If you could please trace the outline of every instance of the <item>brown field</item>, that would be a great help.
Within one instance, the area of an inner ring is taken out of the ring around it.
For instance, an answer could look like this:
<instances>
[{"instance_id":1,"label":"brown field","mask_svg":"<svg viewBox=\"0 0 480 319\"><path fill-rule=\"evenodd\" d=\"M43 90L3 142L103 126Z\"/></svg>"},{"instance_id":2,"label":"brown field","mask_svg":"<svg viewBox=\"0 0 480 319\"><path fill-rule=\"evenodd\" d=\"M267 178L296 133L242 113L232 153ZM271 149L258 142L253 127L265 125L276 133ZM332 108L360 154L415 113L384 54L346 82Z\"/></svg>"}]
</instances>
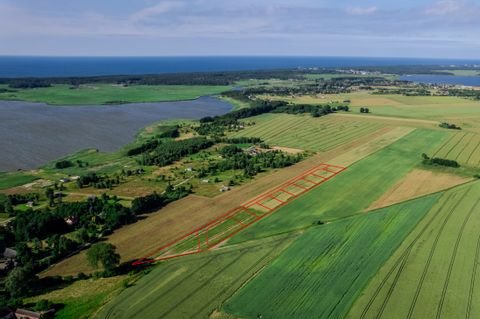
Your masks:
<instances>
[{"instance_id":1,"label":"brown field","mask_svg":"<svg viewBox=\"0 0 480 319\"><path fill-rule=\"evenodd\" d=\"M381 196L381 197L370 206L368 210L377 209L383 207L388 206L419 197L444 190L470 181L473 179L440 172L434 172L421 169L414 169L414 170Z\"/></svg>"},{"instance_id":2,"label":"brown field","mask_svg":"<svg viewBox=\"0 0 480 319\"><path fill-rule=\"evenodd\" d=\"M297 154L303 152L304 150L293 148L277 146L275 146L271 149L281 151L287 153L293 154Z\"/></svg>"}]
</instances>

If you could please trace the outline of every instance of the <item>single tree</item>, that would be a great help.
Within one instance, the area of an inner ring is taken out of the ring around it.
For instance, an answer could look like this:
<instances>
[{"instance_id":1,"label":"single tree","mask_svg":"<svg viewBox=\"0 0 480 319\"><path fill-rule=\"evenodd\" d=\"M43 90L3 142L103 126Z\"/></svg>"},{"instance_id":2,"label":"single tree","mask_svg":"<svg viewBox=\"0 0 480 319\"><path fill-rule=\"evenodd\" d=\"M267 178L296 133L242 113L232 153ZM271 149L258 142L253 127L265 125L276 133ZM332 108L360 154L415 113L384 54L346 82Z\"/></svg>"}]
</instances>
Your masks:
<instances>
[{"instance_id":1,"label":"single tree","mask_svg":"<svg viewBox=\"0 0 480 319\"><path fill-rule=\"evenodd\" d=\"M120 255L115 252L116 247L114 245L107 243L98 243L93 245L87 252L87 258L90 265L95 268L98 268L101 263L104 271L109 272L113 271L120 261Z\"/></svg>"}]
</instances>

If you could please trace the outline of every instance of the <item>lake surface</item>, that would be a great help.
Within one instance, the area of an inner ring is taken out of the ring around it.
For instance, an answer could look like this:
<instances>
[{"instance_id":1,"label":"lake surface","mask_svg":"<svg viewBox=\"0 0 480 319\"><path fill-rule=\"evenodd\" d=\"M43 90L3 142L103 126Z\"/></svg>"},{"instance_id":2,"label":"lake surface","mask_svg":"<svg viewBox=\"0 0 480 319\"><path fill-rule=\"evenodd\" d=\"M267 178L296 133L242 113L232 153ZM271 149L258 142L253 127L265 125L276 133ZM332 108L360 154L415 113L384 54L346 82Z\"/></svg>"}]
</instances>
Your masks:
<instances>
[{"instance_id":1,"label":"lake surface","mask_svg":"<svg viewBox=\"0 0 480 319\"><path fill-rule=\"evenodd\" d=\"M114 151L132 141L136 133L142 128L156 121L170 119L197 119L203 117L224 114L231 110L232 106L228 103L212 97L204 97L191 101L147 103L136 103L120 105L98 106L51 106L41 103L37 103L10 101L0 101L0 171L11 171L19 169L31 169L68 154L87 148L96 148L103 151Z\"/></svg>"},{"instance_id":2,"label":"lake surface","mask_svg":"<svg viewBox=\"0 0 480 319\"><path fill-rule=\"evenodd\" d=\"M237 57L233 56L221 57L39 57L17 56L0 56L0 77L53 77L107 75L132 74L151 74L189 72L222 71L243 70L273 69L306 67L347 67L370 66L401 65L422 65L479 64L479 61L440 59L357 57L271 57L266 56L260 57Z\"/></svg>"},{"instance_id":3,"label":"lake surface","mask_svg":"<svg viewBox=\"0 0 480 319\"><path fill-rule=\"evenodd\" d=\"M401 76L400 79L403 80L427 84L446 84L455 85L476 86L480 86L480 76L460 76L438 75L407 75L405 76Z\"/></svg>"}]
</instances>

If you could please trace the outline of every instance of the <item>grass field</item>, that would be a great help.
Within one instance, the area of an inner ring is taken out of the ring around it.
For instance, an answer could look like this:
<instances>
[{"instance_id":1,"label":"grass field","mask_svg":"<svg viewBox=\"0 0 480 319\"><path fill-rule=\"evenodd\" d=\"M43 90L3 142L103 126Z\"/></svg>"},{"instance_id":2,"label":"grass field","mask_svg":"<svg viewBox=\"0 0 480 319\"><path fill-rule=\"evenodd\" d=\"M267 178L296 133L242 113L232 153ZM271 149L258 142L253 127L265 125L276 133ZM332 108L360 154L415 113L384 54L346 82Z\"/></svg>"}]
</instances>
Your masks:
<instances>
[{"instance_id":1,"label":"grass field","mask_svg":"<svg viewBox=\"0 0 480 319\"><path fill-rule=\"evenodd\" d=\"M32 182L38 179L39 177L32 175L25 174L21 173L4 173L0 172L0 190L6 189L19 186L22 185Z\"/></svg>"},{"instance_id":2,"label":"grass field","mask_svg":"<svg viewBox=\"0 0 480 319\"><path fill-rule=\"evenodd\" d=\"M434 157L445 158L455 160L461 164L473 167L480 167L480 134L464 132L459 132L457 133L452 133L450 138L442 145L438 148L431 154L428 154Z\"/></svg>"},{"instance_id":3,"label":"grass field","mask_svg":"<svg viewBox=\"0 0 480 319\"><path fill-rule=\"evenodd\" d=\"M412 169L421 162L421 153L434 148L448 135L442 131L434 131L417 129L394 143L355 163L346 170L319 188L310 191L288 205L281 208L274 214L245 230L232 239L233 243L287 231L294 229L306 227L319 220L328 221L360 213L367 208L387 190L409 173Z\"/></svg>"},{"instance_id":4,"label":"grass field","mask_svg":"<svg viewBox=\"0 0 480 319\"><path fill-rule=\"evenodd\" d=\"M229 313L241 318L258 318L258 313L264 318L342 318L348 311L351 305L368 281L396 249L407 235L441 195L437 194L372 212L365 216L359 216L310 229L297 240L258 276L226 303L224 310Z\"/></svg>"},{"instance_id":5,"label":"grass field","mask_svg":"<svg viewBox=\"0 0 480 319\"><path fill-rule=\"evenodd\" d=\"M53 105L96 105L116 101L121 103L170 101L195 99L201 96L208 95L217 94L230 89L228 86L199 86L177 85L137 85L126 87L108 84L93 84L89 85L82 85L78 88L72 89L67 85L56 85L47 88L25 89L19 89L13 92L0 93L0 99L13 100L20 100L36 102L42 102Z\"/></svg>"},{"instance_id":6,"label":"grass field","mask_svg":"<svg viewBox=\"0 0 480 319\"><path fill-rule=\"evenodd\" d=\"M448 191L408 237L396 252L381 269L366 288L350 312L349 318L480 318L480 307L478 303L480 292L478 265L480 260L480 239L478 230L480 226L480 183L477 182Z\"/></svg>"},{"instance_id":7,"label":"grass field","mask_svg":"<svg viewBox=\"0 0 480 319\"><path fill-rule=\"evenodd\" d=\"M72 319L70 318L82 319L91 318L95 310L105 303L116 293L122 289L124 280L128 280L128 276L115 276L117 277L94 279L90 279L77 281L63 288L46 293L26 300L33 304L40 300L45 299L57 304L61 304L62 308L54 314L56 319Z\"/></svg>"},{"instance_id":8,"label":"grass field","mask_svg":"<svg viewBox=\"0 0 480 319\"><path fill-rule=\"evenodd\" d=\"M270 239L253 245L215 252L187 258L155 266L151 272L142 278L133 286L125 290L102 310L97 318L113 318L117 319L128 318L208 318L209 314L220 307L223 301L230 296L238 289L251 277L288 246L295 237L290 235L274 239Z\"/></svg>"},{"instance_id":9,"label":"grass field","mask_svg":"<svg viewBox=\"0 0 480 319\"><path fill-rule=\"evenodd\" d=\"M318 118L314 118L308 115L267 114L248 119L255 122L256 124L234 134L235 137L248 136L259 137L263 139L269 144L315 151L325 151L346 143L379 130L383 126L379 123L372 123L363 120L347 119L341 119L329 116Z\"/></svg>"}]
</instances>

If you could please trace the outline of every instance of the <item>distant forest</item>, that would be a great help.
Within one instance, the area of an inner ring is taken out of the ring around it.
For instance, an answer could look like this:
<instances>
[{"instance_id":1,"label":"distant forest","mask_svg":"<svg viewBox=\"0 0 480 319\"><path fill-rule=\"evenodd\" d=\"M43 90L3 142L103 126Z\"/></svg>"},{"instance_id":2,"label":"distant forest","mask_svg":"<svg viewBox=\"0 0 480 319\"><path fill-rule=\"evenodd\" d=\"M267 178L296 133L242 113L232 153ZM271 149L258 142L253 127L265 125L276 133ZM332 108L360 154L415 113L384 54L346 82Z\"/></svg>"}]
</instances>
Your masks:
<instances>
[{"instance_id":1,"label":"distant forest","mask_svg":"<svg viewBox=\"0 0 480 319\"><path fill-rule=\"evenodd\" d=\"M242 71L209 72L159 74L94 76L86 77L58 77L36 78L32 77L26 78L0 78L0 84L8 84L10 88L26 88L47 87L56 84L78 85L90 83L102 83L132 85L231 85L240 80L257 79L304 79L304 75L309 74L342 74L349 75L343 70L358 70L400 75L409 74L423 74L454 75L448 70L461 69L475 69L470 67L432 65L428 66L422 65L407 65L403 66L379 66L359 67L323 68L262 70Z\"/></svg>"}]
</instances>

